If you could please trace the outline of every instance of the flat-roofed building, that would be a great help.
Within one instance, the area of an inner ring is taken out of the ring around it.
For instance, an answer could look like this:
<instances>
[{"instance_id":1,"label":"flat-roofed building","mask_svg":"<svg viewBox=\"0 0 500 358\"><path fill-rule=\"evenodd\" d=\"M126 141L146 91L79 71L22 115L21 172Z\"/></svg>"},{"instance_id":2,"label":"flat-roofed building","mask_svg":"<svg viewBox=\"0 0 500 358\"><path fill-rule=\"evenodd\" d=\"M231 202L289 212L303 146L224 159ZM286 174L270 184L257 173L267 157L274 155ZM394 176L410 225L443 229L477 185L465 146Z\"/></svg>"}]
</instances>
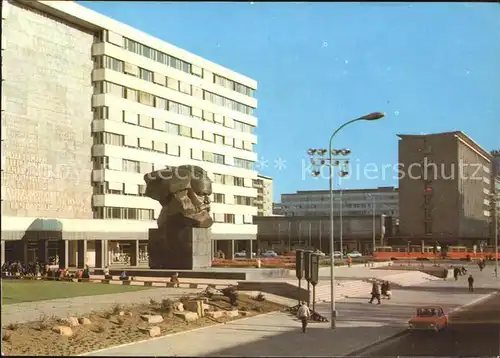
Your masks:
<instances>
[{"instance_id":1,"label":"flat-roofed building","mask_svg":"<svg viewBox=\"0 0 500 358\"><path fill-rule=\"evenodd\" d=\"M399 191L399 205L400 215L399 228L402 238L419 241L424 240L450 244L470 246L486 242L490 234L490 204L492 156L463 132L451 132L420 135L399 135L399 156L400 168Z\"/></svg>"},{"instance_id":2,"label":"flat-roofed building","mask_svg":"<svg viewBox=\"0 0 500 358\"><path fill-rule=\"evenodd\" d=\"M258 106L255 96L256 81L84 7L74 2L56 1L4 1L2 8L2 216L2 259L8 256L26 261L42 260L56 255L63 266L147 263L148 229L154 227L161 208L159 203L145 196L144 174L169 166L192 164L205 168L213 180L212 210L215 223L212 228L215 251L233 240L255 241L257 228L251 221L258 211L253 203L258 190L252 186L258 174L254 169L257 119L252 112ZM11 243L22 238L22 245Z\"/></svg>"},{"instance_id":3,"label":"flat-roofed building","mask_svg":"<svg viewBox=\"0 0 500 358\"><path fill-rule=\"evenodd\" d=\"M257 216L267 216L272 215L273 211L273 178L259 174L257 178L253 182L254 188L258 189L257 190L257 196L254 202L257 209Z\"/></svg>"},{"instance_id":4,"label":"flat-roofed building","mask_svg":"<svg viewBox=\"0 0 500 358\"><path fill-rule=\"evenodd\" d=\"M398 189L393 187L380 187L376 188L334 190L334 216L340 216L341 209L344 216L359 216L372 215L374 211L376 215L385 215L397 218L399 214L399 210ZM330 192L327 190L314 190L312 191L299 191L289 194L281 194L281 211L286 216L305 216L330 215Z\"/></svg>"}]
</instances>

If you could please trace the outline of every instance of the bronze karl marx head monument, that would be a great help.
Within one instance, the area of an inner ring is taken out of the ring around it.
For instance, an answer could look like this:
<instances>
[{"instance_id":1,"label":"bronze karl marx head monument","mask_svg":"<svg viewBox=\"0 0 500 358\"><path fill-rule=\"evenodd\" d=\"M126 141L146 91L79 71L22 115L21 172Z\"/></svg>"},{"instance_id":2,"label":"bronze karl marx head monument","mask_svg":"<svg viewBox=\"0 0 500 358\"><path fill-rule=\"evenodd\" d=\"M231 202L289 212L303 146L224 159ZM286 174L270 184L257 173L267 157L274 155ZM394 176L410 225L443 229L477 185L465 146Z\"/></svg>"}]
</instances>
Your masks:
<instances>
[{"instance_id":1,"label":"bronze karl marx head monument","mask_svg":"<svg viewBox=\"0 0 500 358\"><path fill-rule=\"evenodd\" d=\"M200 167L189 165L184 165L176 167L170 167L149 173L143 176L147 186L145 195L157 201L163 206L157 222L159 230L176 227L210 228L213 222L210 212L210 202L209 197L212 193L212 181L209 179L206 171Z\"/></svg>"}]
</instances>

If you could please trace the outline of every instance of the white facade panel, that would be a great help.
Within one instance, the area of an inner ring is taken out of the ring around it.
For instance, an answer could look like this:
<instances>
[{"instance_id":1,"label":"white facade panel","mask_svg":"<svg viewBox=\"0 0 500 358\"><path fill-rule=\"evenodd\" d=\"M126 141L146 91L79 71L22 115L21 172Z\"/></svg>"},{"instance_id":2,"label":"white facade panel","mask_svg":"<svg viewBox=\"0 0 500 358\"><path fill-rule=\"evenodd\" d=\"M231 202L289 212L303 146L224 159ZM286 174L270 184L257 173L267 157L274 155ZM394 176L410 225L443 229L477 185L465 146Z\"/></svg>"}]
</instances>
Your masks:
<instances>
[{"instance_id":1,"label":"white facade panel","mask_svg":"<svg viewBox=\"0 0 500 358\"><path fill-rule=\"evenodd\" d=\"M124 144L125 146L136 147L138 146L138 139L136 136L132 135L125 135L124 138Z\"/></svg>"},{"instance_id":2,"label":"white facade panel","mask_svg":"<svg viewBox=\"0 0 500 358\"><path fill-rule=\"evenodd\" d=\"M139 70L138 66L135 65L128 62L125 62L124 65L124 73L130 75L137 77L139 76Z\"/></svg>"},{"instance_id":3,"label":"white facade panel","mask_svg":"<svg viewBox=\"0 0 500 358\"><path fill-rule=\"evenodd\" d=\"M109 169L113 170L117 170L121 171L123 169L122 165L123 159L119 157L109 157L108 159L109 163L108 165Z\"/></svg>"},{"instance_id":4,"label":"white facade panel","mask_svg":"<svg viewBox=\"0 0 500 358\"><path fill-rule=\"evenodd\" d=\"M201 149L193 148L191 150L191 159L198 160L202 160L202 151Z\"/></svg>"},{"instance_id":5,"label":"white facade panel","mask_svg":"<svg viewBox=\"0 0 500 358\"><path fill-rule=\"evenodd\" d=\"M143 209L153 209L157 206L161 206L159 203L152 199L147 197L135 196L130 196L110 194L102 195L103 198L103 206L110 207L138 208ZM101 195L94 195L94 198L101 196Z\"/></svg>"},{"instance_id":6,"label":"white facade panel","mask_svg":"<svg viewBox=\"0 0 500 358\"><path fill-rule=\"evenodd\" d=\"M153 78L153 82L157 84L159 84L163 86L166 84L166 76L157 72L154 72Z\"/></svg>"},{"instance_id":7,"label":"white facade panel","mask_svg":"<svg viewBox=\"0 0 500 358\"><path fill-rule=\"evenodd\" d=\"M160 118L154 118L153 121L153 129L158 130L164 130L165 126L165 120L164 120Z\"/></svg>"},{"instance_id":8,"label":"white facade panel","mask_svg":"<svg viewBox=\"0 0 500 358\"><path fill-rule=\"evenodd\" d=\"M151 116L145 115L139 115L139 125L145 127L149 128L153 128L153 119Z\"/></svg>"},{"instance_id":9,"label":"white facade panel","mask_svg":"<svg viewBox=\"0 0 500 358\"><path fill-rule=\"evenodd\" d=\"M112 31L108 31L108 40L109 42L118 46L123 46L123 37L119 34L116 33Z\"/></svg>"},{"instance_id":10,"label":"white facade panel","mask_svg":"<svg viewBox=\"0 0 500 358\"><path fill-rule=\"evenodd\" d=\"M110 109L109 107L108 118L108 119L114 121L121 122L124 120L123 111L118 107L111 107Z\"/></svg>"},{"instance_id":11,"label":"white facade panel","mask_svg":"<svg viewBox=\"0 0 500 358\"><path fill-rule=\"evenodd\" d=\"M129 111L125 111L123 120L124 122L136 125L138 124L138 117L137 113L131 112Z\"/></svg>"},{"instance_id":12,"label":"white facade panel","mask_svg":"<svg viewBox=\"0 0 500 358\"><path fill-rule=\"evenodd\" d=\"M247 187L252 187L253 185L253 180L252 182L251 178L244 178L244 186Z\"/></svg>"},{"instance_id":13,"label":"white facade panel","mask_svg":"<svg viewBox=\"0 0 500 358\"><path fill-rule=\"evenodd\" d=\"M108 182L108 188L111 190L123 190L124 186L125 185L121 182Z\"/></svg>"},{"instance_id":14,"label":"white facade panel","mask_svg":"<svg viewBox=\"0 0 500 358\"><path fill-rule=\"evenodd\" d=\"M136 195L139 193L138 186L139 185L135 184L125 183L124 188L125 195L126 194L131 194Z\"/></svg>"},{"instance_id":15,"label":"white facade panel","mask_svg":"<svg viewBox=\"0 0 500 358\"><path fill-rule=\"evenodd\" d=\"M153 141L149 138L139 138L139 146L140 148L151 149L153 148Z\"/></svg>"}]
</instances>

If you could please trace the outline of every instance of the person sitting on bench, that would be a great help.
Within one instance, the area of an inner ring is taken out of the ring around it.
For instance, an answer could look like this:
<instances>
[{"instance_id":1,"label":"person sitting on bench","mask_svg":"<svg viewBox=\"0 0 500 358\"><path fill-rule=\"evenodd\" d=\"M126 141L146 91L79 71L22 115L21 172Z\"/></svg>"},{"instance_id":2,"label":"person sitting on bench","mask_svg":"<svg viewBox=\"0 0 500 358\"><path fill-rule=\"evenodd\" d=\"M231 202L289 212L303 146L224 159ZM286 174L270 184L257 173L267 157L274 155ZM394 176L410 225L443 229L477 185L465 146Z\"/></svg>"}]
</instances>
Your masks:
<instances>
[{"instance_id":1,"label":"person sitting on bench","mask_svg":"<svg viewBox=\"0 0 500 358\"><path fill-rule=\"evenodd\" d=\"M174 284L174 287L179 287L179 283L180 283L178 278L179 274L178 273L174 273L171 278L170 281L170 282Z\"/></svg>"},{"instance_id":2,"label":"person sitting on bench","mask_svg":"<svg viewBox=\"0 0 500 358\"><path fill-rule=\"evenodd\" d=\"M103 271L105 280L106 279L111 280L112 278L111 274L110 276L110 271L108 266L105 266L105 267Z\"/></svg>"},{"instance_id":3,"label":"person sitting on bench","mask_svg":"<svg viewBox=\"0 0 500 358\"><path fill-rule=\"evenodd\" d=\"M87 279L91 278L90 277L89 265L85 265L85 267L82 273L82 278Z\"/></svg>"},{"instance_id":4,"label":"person sitting on bench","mask_svg":"<svg viewBox=\"0 0 500 358\"><path fill-rule=\"evenodd\" d=\"M128 281L129 279L129 278L126 273L127 272L123 271L120 276L120 280L124 281Z\"/></svg>"}]
</instances>

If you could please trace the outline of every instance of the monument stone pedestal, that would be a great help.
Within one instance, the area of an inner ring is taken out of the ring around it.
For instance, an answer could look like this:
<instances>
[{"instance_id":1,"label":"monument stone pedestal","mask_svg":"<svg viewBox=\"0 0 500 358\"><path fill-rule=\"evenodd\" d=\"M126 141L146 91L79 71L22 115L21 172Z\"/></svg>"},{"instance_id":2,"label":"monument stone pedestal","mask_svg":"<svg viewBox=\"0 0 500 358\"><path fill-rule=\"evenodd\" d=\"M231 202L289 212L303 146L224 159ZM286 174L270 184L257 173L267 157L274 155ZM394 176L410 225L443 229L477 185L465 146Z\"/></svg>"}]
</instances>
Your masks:
<instances>
[{"instance_id":1,"label":"monument stone pedestal","mask_svg":"<svg viewBox=\"0 0 500 358\"><path fill-rule=\"evenodd\" d=\"M205 269L211 267L211 241L210 236L211 230L206 228L181 227L177 227L165 230L155 229L149 229L148 251L149 259L149 265L151 269L190 270Z\"/></svg>"}]
</instances>

